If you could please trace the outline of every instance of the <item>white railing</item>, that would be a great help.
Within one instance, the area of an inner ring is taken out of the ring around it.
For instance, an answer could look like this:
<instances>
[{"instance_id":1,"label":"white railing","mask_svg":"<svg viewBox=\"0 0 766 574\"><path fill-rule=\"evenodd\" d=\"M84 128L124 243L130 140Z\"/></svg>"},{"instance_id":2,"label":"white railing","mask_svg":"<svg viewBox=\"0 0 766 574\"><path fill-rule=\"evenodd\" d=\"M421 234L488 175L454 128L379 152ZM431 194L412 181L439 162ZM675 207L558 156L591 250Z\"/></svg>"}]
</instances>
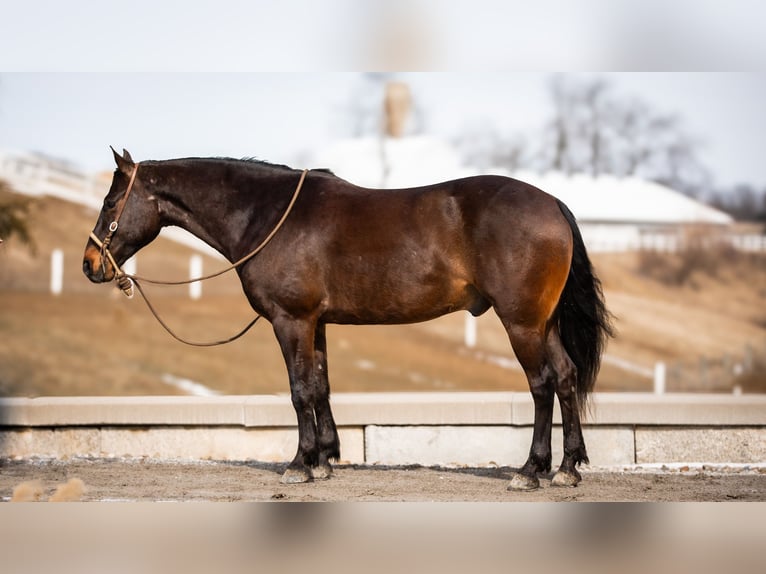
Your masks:
<instances>
[{"instance_id":1,"label":"white railing","mask_svg":"<svg viewBox=\"0 0 766 574\"><path fill-rule=\"evenodd\" d=\"M766 235L726 233L692 240L686 240L681 234L659 233L645 233L638 235L634 235L602 237L585 236L584 239L589 252L594 253L620 253L642 251L652 251L662 253L675 253L692 246L698 246L706 249L721 246L728 246L743 252L766 252Z\"/></svg>"},{"instance_id":2,"label":"white railing","mask_svg":"<svg viewBox=\"0 0 766 574\"><path fill-rule=\"evenodd\" d=\"M97 178L66 162L34 154L0 152L0 178L8 182L14 190L20 193L34 196L47 195L57 197L99 209L104 191L100 185Z\"/></svg>"}]
</instances>

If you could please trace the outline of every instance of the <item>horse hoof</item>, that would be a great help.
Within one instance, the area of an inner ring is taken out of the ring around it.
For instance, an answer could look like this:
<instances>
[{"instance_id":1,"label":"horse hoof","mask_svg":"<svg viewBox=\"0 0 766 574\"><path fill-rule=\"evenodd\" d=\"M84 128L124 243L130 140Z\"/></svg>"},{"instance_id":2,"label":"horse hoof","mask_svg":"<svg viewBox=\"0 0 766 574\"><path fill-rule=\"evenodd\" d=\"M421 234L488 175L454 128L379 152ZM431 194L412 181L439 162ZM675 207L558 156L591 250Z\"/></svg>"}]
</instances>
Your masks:
<instances>
[{"instance_id":1,"label":"horse hoof","mask_svg":"<svg viewBox=\"0 0 766 574\"><path fill-rule=\"evenodd\" d=\"M324 465L320 465L316 467L312 468L311 472L313 479L318 480L326 480L330 478L333 474L332 467L328 464Z\"/></svg>"},{"instance_id":2,"label":"horse hoof","mask_svg":"<svg viewBox=\"0 0 766 574\"><path fill-rule=\"evenodd\" d=\"M540 486L538 478L533 476L532 477L517 473L512 478L511 482L507 489L510 491L527 491L536 490Z\"/></svg>"},{"instance_id":3,"label":"horse hoof","mask_svg":"<svg viewBox=\"0 0 766 574\"><path fill-rule=\"evenodd\" d=\"M581 479L579 476L563 471L558 471L554 476L551 482L551 486L564 487L576 487Z\"/></svg>"},{"instance_id":4,"label":"horse hoof","mask_svg":"<svg viewBox=\"0 0 766 574\"><path fill-rule=\"evenodd\" d=\"M293 484L304 483L309 482L312 478L311 474L307 470L301 469L296 469L288 468L284 473L281 478L281 483L286 484Z\"/></svg>"}]
</instances>

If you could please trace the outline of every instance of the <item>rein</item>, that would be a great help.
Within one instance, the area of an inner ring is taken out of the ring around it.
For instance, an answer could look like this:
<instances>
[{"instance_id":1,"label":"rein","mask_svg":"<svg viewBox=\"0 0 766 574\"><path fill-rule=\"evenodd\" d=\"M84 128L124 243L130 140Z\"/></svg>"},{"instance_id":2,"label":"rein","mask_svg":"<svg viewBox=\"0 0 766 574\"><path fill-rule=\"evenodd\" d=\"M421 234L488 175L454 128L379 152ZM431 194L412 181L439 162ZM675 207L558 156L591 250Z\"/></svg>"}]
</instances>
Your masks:
<instances>
[{"instance_id":1,"label":"rein","mask_svg":"<svg viewBox=\"0 0 766 574\"><path fill-rule=\"evenodd\" d=\"M209 342L197 342L186 340L175 333L161 317L149 299L141 286L141 282L159 285L181 285L194 283L217 277L237 268L251 259L263 249L277 233L288 217L299 195L308 171L304 169L291 200L282 216L273 229L257 247L229 266L211 274L187 280L167 281L150 279L133 274L125 273L119 266L109 249L109 245L119 226L119 221L133 187L140 163L136 163L125 194L120 201L115 219L109 226L107 235L102 241L91 230L90 237L101 251L101 266L107 258L115 270L115 279L119 287L129 299L133 297L135 287L151 312L163 328L175 339L188 345L200 347L206 347L222 345L237 340L250 330L262 316L258 315L238 333L226 339Z\"/></svg>"}]
</instances>

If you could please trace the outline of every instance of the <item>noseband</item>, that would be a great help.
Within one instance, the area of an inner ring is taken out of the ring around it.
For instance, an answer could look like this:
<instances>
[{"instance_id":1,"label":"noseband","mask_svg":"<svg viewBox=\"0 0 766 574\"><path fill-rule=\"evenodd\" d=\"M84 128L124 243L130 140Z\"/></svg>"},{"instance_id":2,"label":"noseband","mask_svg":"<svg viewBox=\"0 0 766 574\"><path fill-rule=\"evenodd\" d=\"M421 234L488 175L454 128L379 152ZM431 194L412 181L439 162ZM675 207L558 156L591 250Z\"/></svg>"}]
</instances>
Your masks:
<instances>
[{"instance_id":1,"label":"noseband","mask_svg":"<svg viewBox=\"0 0 766 574\"><path fill-rule=\"evenodd\" d=\"M124 273L119 266L108 248L114 235L118 228L120 219L132 190L135 182L140 163L135 164L125 193L118 203L115 218L110 224L106 235L102 241L91 230L90 237L100 249L100 263L103 270L107 258L115 271L115 278L120 288L126 295L129 299L133 297L133 280Z\"/></svg>"}]
</instances>

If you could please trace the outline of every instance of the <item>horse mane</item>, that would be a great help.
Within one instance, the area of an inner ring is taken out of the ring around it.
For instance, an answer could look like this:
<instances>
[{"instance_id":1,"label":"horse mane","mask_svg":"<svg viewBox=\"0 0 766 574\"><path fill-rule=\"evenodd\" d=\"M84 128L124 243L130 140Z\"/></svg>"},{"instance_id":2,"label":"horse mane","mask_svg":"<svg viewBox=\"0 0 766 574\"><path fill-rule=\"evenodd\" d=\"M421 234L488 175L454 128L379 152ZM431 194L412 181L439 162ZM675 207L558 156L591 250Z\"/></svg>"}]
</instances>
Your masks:
<instances>
[{"instance_id":1,"label":"horse mane","mask_svg":"<svg viewBox=\"0 0 766 574\"><path fill-rule=\"evenodd\" d=\"M185 161L189 160L198 161L229 162L250 164L265 168L283 171L302 171L302 169L294 168L284 164L274 163L251 156L240 158L235 158L223 156L218 156L214 157L192 157L178 158L174 160L148 160L142 163L163 163L166 161ZM334 172L327 168L311 168L309 171L317 173L322 173L337 177Z\"/></svg>"},{"instance_id":2,"label":"horse mane","mask_svg":"<svg viewBox=\"0 0 766 574\"><path fill-rule=\"evenodd\" d=\"M218 158L223 159L243 162L256 164L262 166L280 170L301 171L286 165L274 163L256 158L256 157L249 156L241 158L238 160L231 158ZM313 168L309 171L324 173L335 176L334 172L327 168Z\"/></svg>"}]
</instances>

